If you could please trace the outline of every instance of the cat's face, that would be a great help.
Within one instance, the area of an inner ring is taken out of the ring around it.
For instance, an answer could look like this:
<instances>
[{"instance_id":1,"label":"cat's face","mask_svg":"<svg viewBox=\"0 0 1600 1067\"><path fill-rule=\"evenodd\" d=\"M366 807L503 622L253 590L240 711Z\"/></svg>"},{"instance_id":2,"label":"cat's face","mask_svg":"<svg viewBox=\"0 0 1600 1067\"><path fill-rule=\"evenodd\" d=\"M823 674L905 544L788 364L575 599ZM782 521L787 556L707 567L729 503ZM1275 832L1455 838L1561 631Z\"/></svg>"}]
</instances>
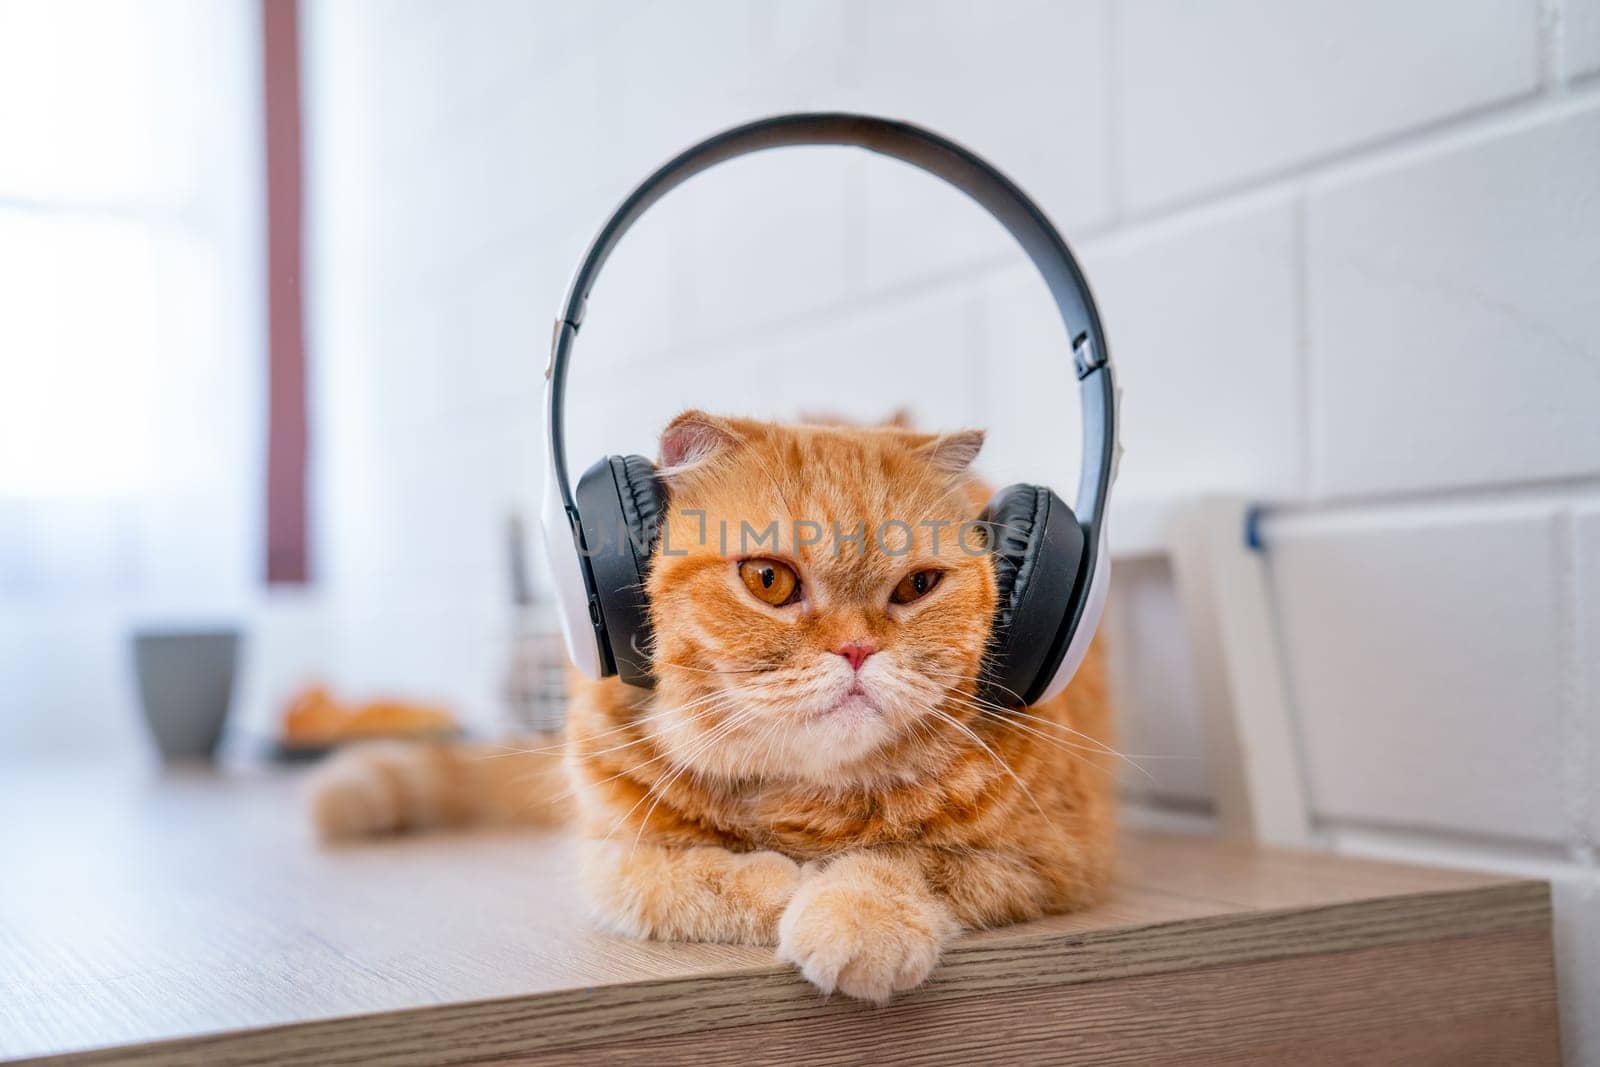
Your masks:
<instances>
[{"instance_id":1,"label":"cat's face","mask_svg":"<svg viewBox=\"0 0 1600 1067\"><path fill-rule=\"evenodd\" d=\"M689 414L672 423L662 441L671 501L665 535L649 579L658 681L650 728L679 763L701 771L837 781L842 773L868 766L882 774L892 753L909 750L938 723L972 718L971 691L989 635L996 593L983 530L976 523L982 492L964 472L982 440L976 433L939 438L891 429L791 427Z\"/></svg>"}]
</instances>

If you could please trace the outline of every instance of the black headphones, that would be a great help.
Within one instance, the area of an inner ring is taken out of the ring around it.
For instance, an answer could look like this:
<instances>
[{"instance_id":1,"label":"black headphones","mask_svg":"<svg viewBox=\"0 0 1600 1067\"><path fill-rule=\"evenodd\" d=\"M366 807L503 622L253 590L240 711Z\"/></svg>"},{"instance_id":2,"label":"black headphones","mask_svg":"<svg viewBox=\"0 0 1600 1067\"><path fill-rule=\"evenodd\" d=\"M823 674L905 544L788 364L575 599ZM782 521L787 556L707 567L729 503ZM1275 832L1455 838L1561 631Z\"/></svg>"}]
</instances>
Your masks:
<instances>
[{"instance_id":1,"label":"black headphones","mask_svg":"<svg viewBox=\"0 0 1600 1067\"><path fill-rule=\"evenodd\" d=\"M1066 327L1083 406L1084 450L1075 509L1045 486L1017 484L998 491L983 512L1000 595L992 635L980 678L982 698L1005 705L1030 705L1062 691L1083 658L1100 618L1111 568L1104 535L1106 505L1117 457L1116 394L1100 319L1081 270L1063 239L1036 205L1012 182L970 151L930 131L902 122L843 113L781 115L731 129L689 148L651 174L616 209L587 249L555 326L546 390L550 471L541 519L569 654L577 667L594 679L616 674L631 685L651 686L650 625L646 581L667 494L651 460L638 456L609 456L585 470L574 494L568 480L562 417L567 366L595 278L620 239L648 208L683 181L723 161L768 148L815 145L856 146L886 155L938 176L976 201L1012 234L1044 277Z\"/></svg>"}]
</instances>

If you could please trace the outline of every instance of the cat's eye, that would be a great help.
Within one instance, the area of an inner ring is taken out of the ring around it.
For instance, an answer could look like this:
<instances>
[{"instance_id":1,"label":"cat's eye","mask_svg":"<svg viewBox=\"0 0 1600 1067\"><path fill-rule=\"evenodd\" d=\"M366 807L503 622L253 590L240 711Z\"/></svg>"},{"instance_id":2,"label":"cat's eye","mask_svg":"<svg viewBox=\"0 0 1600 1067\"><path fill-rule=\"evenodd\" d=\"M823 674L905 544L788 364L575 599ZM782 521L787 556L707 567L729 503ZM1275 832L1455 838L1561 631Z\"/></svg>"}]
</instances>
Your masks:
<instances>
[{"instance_id":1,"label":"cat's eye","mask_svg":"<svg viewBox=\"0 0 1600 1067\"><path fill-rule=\"evenodd\" d=\"M890 596L891 602L897 604L907 604L919 599L932 590L941 580L943 572L937 569L924 569L912 573L903 578L896 586Z\"/></svg>"},{"instance_id":2,"label":"cat's eye","mask_svg":"<svg viewBox=\"0 0 1600 1067\"><path fill-rule=\"evenodd\" d=\"M800 583L795 571L787 564L773 559L757 558L740 562L738 569L739 575L745 585L754 596L771 606L785 606L799 599Z\"/></svg>"}]
</instances>

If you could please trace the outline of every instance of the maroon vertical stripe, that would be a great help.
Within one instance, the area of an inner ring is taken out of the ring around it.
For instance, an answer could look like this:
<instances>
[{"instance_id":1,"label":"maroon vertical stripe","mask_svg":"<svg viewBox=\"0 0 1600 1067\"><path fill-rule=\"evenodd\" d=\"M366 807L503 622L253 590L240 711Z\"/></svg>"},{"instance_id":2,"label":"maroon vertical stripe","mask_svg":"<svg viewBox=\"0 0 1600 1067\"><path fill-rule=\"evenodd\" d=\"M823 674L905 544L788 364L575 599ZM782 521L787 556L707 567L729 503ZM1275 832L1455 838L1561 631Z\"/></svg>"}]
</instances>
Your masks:
<instances>
[{"instance_id":1,"label":"maroon vertical stripe","mask_svg":"<svg viewBox=\"0 0 1600 1067\"><path fill-rule=\"evenodd\" d=\"M304 310L302 287L302 154L297 0L261 0L263 53L268 262L269 373L266 526L266 579L269 584L305 584L310 579L307 545L307 412Z\"/></svg>"}]
</instances>

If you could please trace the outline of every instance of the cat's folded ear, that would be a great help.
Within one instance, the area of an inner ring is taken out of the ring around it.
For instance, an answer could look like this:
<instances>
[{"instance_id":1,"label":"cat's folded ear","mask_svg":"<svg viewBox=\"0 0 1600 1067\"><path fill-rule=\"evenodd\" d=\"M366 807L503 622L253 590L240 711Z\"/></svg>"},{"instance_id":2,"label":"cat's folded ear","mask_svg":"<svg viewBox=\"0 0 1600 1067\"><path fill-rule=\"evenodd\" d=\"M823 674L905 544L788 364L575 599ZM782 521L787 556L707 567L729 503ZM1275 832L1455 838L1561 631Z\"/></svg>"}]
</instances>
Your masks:
<instances>
[{"instance_id":1,"label":"cat's folded ear","mask_svg":"<svg viewBox=\"0 0 1600 1067\"><path fill-rule=\"evenodd\" d=\"M983 430L964 430L937 436L918 447L918 451L934 468L953 475L964 473L979 454L986 437Z\"/></svg>"},{"instance_id":2,"label":"cat's folded ear","mask_svg":"<svg viewBox=\"0 0 1600 1067\"><path fill-rule=\"evenodd\" d=\"M670 477L699 465L726 448L740 440L739 434L728 422L697 410L689 410L675 417L664 430L660 442L659 466L662 477Z\"/></svg>"}]
</instances>

